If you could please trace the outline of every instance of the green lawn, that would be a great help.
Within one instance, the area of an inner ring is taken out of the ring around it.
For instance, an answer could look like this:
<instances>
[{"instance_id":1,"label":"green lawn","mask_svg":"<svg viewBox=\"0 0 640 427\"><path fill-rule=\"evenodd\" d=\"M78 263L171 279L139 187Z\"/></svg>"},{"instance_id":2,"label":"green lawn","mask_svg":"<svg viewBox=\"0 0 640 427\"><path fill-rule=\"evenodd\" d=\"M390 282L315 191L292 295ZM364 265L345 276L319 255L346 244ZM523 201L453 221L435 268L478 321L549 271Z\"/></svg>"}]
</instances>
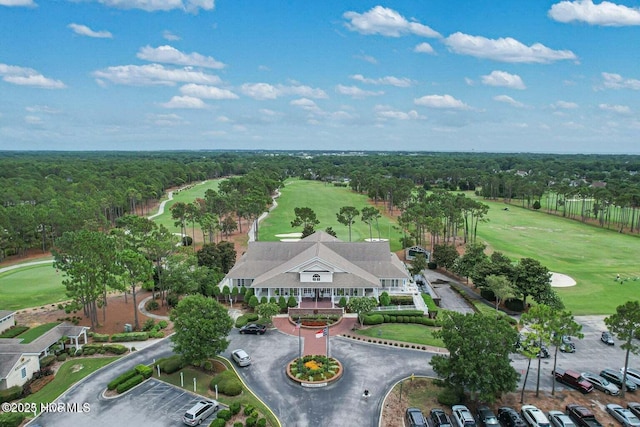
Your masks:
<instances>
[{"instance_id":1,"label":"green lawn","mask_svg":"<svg viewBox=\"0 0 640 427\"><path fill-rule=\"evenodd\" d=\"M22 344L27 344L33 341L41 336L48 331L52 329L61 322L54 322L52 323L48 323L37 326L28 330L16 337L22 339Z\"/></svg>"},{"instance_id":2,"label":"green lawn","mask_svg":"<svg viewBox=\"0 0 640 427\"><path fill-rule=\"evenodd\" d=\"M637 264L637 255L640 251L640 237L625 235L539 212L532 211L501 203L483 200L490 208L488 216L489 222L480 224L478 228L478 238L487 244L490 250L500 251L515 260L525 257L530 257L538 260L551 271L569 275L576 280L577 286L566 288L556 288L567 308L577 315L592 314L608 315L614 312L616 307L631 299L637 299L640 292L640 268ZM617 273L627 280L622 284L615 281Z\"/></svg>"},{"instance_id":3,"label":"green lawn","mask_svg":"<svg viewBox=\"0 0 640 427\"><path fill-rule=\"evenodd\" d=\"M416 324L394 323L385 323L380 325L372 326L366 329L358 330L357 334L373 338L377 338L400 341L424 345L439 347L444 347L442 340L433 337L433 332L436 328Z\"/></svg>"},{"instance_id":4,"label":"green lawn","mask_svg":"<svg viewBox=\"0 0 640 427\"><path fill-rule=\"evenodd\" d=\"M84 358L72 359L64 363L57 372L55 379L43 387L40 391L25 398L22 402L35 403L39 404L44 403L51 403L74 384L85 377L101 368L118 359L120 357L102 357L100 358Z\"/></svg>"},{"instance_id":5,"label":"green lawn","mask_svg":"<svg viewBox=\"0 0 640 427\"><path fill-rule=\"evenodd\" d=\"M28 307L34 307L61 302L68 299L65 293L65 289L62 283L62 273L58 272L53 268L53 264L40 264L42 265L29 266L0 273L0 300L2 303L2 309L9 310L19 310Z\"/></svg>"},{"instance_id":6,"label":"green lawn","mask_svg":"<svg viewBox=\"0 0 640 427\"><path fill-rule=\"evenodd\" d=\"M302 231L302 227L292 228L291 221L295 218L294 209L298 207L308 207L312 209L320 222L314 229L323 230L331 226L340 240L349 241L349 232L348 227L339 223L335 217L342 206L353 206L360 210L364 207L369 206L367 196L354 193L348 188L335 186L316 181L298 180L287 180L281 191L281 197L277 200L278 206L261 224L259 232L261 241L279 241L277 234L285 234ZM380 238L390 239L391 251L401 250L400 239L403 235L393 227L396 223L383 216L379 220ZM363 241L370 237L369 226L360 220L360 215L352 226L351 238L352 242ZM379 237L374 223L372 230L373 238ZM383 205L378 205L379 210L383 213Z\"/></svg>"},{"instance_id":7,"label":"green lawn","mask_svg":"<svg viewBox=\"0 0 640 427\"><path fill-rule=\"evenodd\" d=\"M193 203L198 198L204 199L205 193L208 189L218 190L218 186L222 179L216 180L209 180L202 183L194 184L191 188L177 192L173 191L173 200L167 202L163 214L153 219L158 225L163 224L169 231L176 233L180 233L180 228L174 225L174 219L172 219L170 209L172 205L179 202L186 203ZM196 224L196 233L200 233L198 227ZM198 238L198 234L196 234L196 238Z\"/></svg>"}]
</instances>

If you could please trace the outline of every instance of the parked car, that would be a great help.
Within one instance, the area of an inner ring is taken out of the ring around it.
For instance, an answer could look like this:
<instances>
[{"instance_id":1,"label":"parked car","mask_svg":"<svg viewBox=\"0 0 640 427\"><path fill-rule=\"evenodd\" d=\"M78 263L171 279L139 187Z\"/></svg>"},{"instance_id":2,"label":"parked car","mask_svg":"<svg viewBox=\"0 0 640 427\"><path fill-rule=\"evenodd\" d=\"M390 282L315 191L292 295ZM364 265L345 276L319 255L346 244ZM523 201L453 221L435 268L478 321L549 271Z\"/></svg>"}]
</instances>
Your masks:
<instances>
[{"instance_id":1,"label":"parked car","mask_svg":"<svg viewBox=\"0 0 640 427\"><path fill-rule=\"evenodd\" d=\"M624 427L640 427L640 419L628 409L624 408L617 404L606 404L606 411L614 418L621 423Z\"/></svg>"},{"instance_id":2,"label":"parked car","mask_svg":"<svg viewBox=\"0 0 640 427\"><path fill-rule=\"evenodd\" d=\"M636 369L631 368L627 368L627 378L632 381L638 386L640 386L640 371ZM624 367L620 369L620 373L624 373Z\"/></svg>"},{"instance_id":3,"label":"parked car","mask_svg":"<svg viewBox=\"0 0 640 427\"><path fill-rule=\"evenodd\" d=\"M640 417L640 403L636 402L628 402L627 404L627 408L638 417Z\"/></svg>"},{"instance_id":4,"label":"parked car","mask_svg":"<svg viewBox=\"0 0 640 427\"><path fill-rule=\"evenodd\" d=\"M430 415L431 423L432 427L452 427L451 421L449 417L445 412L445 411L439 408L434 408L430 410Z\"/></svg>"},{"instance_id":5,"label":"parked car","mask_svg":"<svg viewBox=\"0 0 640 427\"><path fill-rule=\"evenodd\" d=\"M476 412L478 421L481 427L496 427L500 425L497 418L493 411L489 407L485 406L479 406Z\"/></svg>"},{"instance_id":6,"label":"parked car","mask_svg":"<svg viewBox=\"0 0 640 427\"><path fill-rule=\"evenodd\" d=\"M557 410L552 410L548 412L548 418L551 424L555 427L576 427L575 423L571 419L568 415L561 411Z\"/></svg>"},{"instance_id":7,"label":"parked car","mask_svg":"<svg viewBox=\"0 0 640 427\"><path fill-rule=\"evenodd\" d=\"M183 415L182 420L184 424L191 426L202 424L200 423L207 418L219 409L219 403L214 400L200 400L193 406Z\"/></svg>"},{"instance_id":8,"label":"parked car","mask_svg":"<svg viewBox=\"0 0 640 427\"><path fill-rule=\"evenodd\" d=\"M231 354L233 359L236 363L238 366L242 367L249 366L251 363L251 359L249 355L242 349L237 349L231 352Z\"/></svg>"},{"instance_id":9,"label":"parked car","mask_svg":"<svg viewBox=\"0 0 640 427\"><path fill-rule=\"evenodd\" d=\"M587 407L579 405L574 403L569 403L571 404L567 404L565 408L567 413L578 427L603 427L601 423L597 420L594 414Z\"/></svg>"},{"instance_id":10,"label":"parked car","mask_svg":"<svg viewBox=\"0 0 640 427\"><path fill-rule=\"evenodd\" d=\"M575 371L571 370L563 370L557 367L552 373L557 381L576 389L580 391L585 394L592 392L594 388L592 384L582 378L581 374Z\"/></svg>"},{"instance_id":11,"label":"parked car","mask_svg":"<svg viewBox=\"0 0 640 427\"><path fill-rule=\"evenodd\" d=\"M249 324L240 328L239 333L242 334L256 334L263 335L266 331L266 326L261 324Z\"/></svg>"},{"instance_id":12,"label":"parked car","mask_svg":"<svg viewBox=\"0 0 640 427\"><path fill-rule=\"evenodd\" d=\"M521 408L521 413L525 421L532 427L549 427L550 423L549 421L542 411L533 405L523 405Z\"/></svg>"},{"instance_id":13,"label":"parked car","mask_svg":"<svg viewBox=\"0 0 640 427\"><path fill-rule=\"evenodd\" d=\"M573 353L577 350L575 350L575 345L572 341L570 336L564 335L563 334L561 344L559 348L561 352L569 353Z\"/></svg>"},{"instance_id":14,"label":"parked car","mask_svg":"<svg viewBox=\"0 0 640 427\"><path fill-rule=\"evenodd\" d=\"M600 372L600 376L606 379L612 383L618 386L618 388L622 388L623 373L610 368L606 368ZM633 392L637 390L637 386L636 383L627 378L625 383L627 391Z\"/></svg>"},{"instance_id":15,"label":"parked car","mask_svg":"<svg viewBox=\"0 0 640 427\"><path fill-rule=\"evenodd\" d=\"M607 331L603 331L601 335L601 341L606 344L611 346L615 345L615 343L613 337L611 333Z\"/></svg>"},{"instance_id":16,"label":"parked car","mask_svg":"<svg viewBox=\"0 0 640 427\"><path fill-rule=\"evenodd\" d=\"M406 409L405 413L405 417L407 426L412 427L427 427L427 422L422 412L419 408L411 407Z\"/></svg>"},{"instance_id":17,"label":"parked car","mask_svg":"<svg viewBox=\"0 0 640 427\"><path fill-rule=\"evenodd\" d=\"M453 419L454 419L459 427L477 427L475 420L472 415L470 411L466 406L462 405L453 405L452 408Z\"/></svg>"},{"instance_id":18,"label":"parked car","mask_svg":"<svg viewBox=\"0 0 640 427\"><path fill-rule=\"evenodd\" d=\"M514 409L510 407L499 407L497 416L499 420L504 427L526 427L527 425L518 412Z\"/></svg>"},{"instance_id":19,"label":"parked car","mask_svg":"<svg viewBox=\"0 0 640 427\"><path fill-rule=\"evenodd\" d=\"M590 372L581 372L581 377L593 385L595 389L602 391L606 394L615 396L619 394L620 392L619 388L614 384L610 382L606 379L600 376Z\"/></svg>"}]
</instances>

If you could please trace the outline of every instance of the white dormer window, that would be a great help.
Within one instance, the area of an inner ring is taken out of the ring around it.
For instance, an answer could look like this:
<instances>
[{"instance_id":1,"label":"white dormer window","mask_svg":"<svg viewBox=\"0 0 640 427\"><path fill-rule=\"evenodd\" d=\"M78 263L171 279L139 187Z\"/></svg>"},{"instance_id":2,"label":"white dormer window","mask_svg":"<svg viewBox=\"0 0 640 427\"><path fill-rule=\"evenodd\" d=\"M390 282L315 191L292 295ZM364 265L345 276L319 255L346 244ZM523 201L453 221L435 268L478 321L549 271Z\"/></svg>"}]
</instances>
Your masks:
<instances>
[{"instance_id":1,"label":"white dormer window","mask_svg":"<svg viewBox=\"0 0 640 427\"><path fill-rule=\"evenodd\" d=\"M320 282L320 275L318 274L313 274L312 279L313 282Z\"/></svg>"}]
</instances>

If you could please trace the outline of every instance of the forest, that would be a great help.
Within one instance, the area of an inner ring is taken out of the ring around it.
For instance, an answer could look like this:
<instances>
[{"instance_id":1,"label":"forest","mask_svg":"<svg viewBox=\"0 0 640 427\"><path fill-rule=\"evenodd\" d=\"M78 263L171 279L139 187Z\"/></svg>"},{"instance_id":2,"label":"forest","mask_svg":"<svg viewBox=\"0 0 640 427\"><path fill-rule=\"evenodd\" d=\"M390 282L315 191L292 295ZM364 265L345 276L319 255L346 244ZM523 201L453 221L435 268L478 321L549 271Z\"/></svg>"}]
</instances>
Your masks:
<instances>
[{"instance_id":1,"label":"forest","mask_svg":"<svg viewBox=\"0 0 640 427\"><path fill-rule=\"evenodd\" d=\"M399 223L419 241L426 230L445 239L462 229L465 242L473 241L473 230L486 211L479 198L498 199L624 232L640 233L638 210L640 206L640 155L561 155L518 153L357 152L215 151L167 151L163 152L0 152L0 260L7 256L20 255L31 249L50 250L66 231L91 230L106 230L113 227L118 219L129 214L146 215L168 190L204 180L225 177L232 178L217 192L210 192L198 205L196 212L185 211L176 213L183 226L199 212L217 216L219 221L224 217L254 219L269 203L269 196L285 179L294 177L347 186L377 202L384 202L387 211L400 211ZM429 212L430 206L440 206L444 209L453 203L456 208L445 213ZM478 197L464 201L451 192L470 192ZM428 221L432 216L441 216L442 221ZM225 230L233 229L234 225L227 222Z\"/></svg>"}]
</instances>

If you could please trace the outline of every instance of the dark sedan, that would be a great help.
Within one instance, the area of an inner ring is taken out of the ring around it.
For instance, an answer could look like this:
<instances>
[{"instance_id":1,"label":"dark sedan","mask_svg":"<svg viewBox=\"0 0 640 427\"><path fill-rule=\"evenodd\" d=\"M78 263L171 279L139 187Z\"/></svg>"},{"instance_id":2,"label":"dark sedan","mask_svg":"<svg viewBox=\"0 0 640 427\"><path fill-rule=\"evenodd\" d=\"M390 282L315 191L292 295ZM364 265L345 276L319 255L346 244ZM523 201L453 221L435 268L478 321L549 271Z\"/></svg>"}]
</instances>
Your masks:
<instances>
[{"instance_id":1,"label":"dark sedan","mask_svg":"<svg viewBox=\"0 0 640 427\"><path fill-rule=\"evenodd\" d=\"M242 327L241 326L239 333L242 334L256 334L263 335L266 331L266 326L261 324L249 324Z\"/></svg>"},{"instance_id":2,"label":"dark sedan","mask_svg":"<svg viewBox=\"0 0 640 427\"><path fill-rule=\"evenodd\" d=\"M606 368L600 372L600 376L606 379L610 382L616 385L620 388L622 388L622 384L623 374L620 372L610 368ZM627 391L633 392L637 390L637 386L634 382L629 379L625 381Z\"/></svg>"},{"instance_id":3,"label":"dark sedan","mask_svg":"<svg viewBox=\"0 0 640 427\"><path fill-rule=\"evenodd\" d=\"M601 341L606 344L611 346L615 345L615 343L612 334L607 331L603 331L601 335Z\"/></svg>"},{"instance_id":4,"label":"dark sedan","mask_svg":"<svg viewBox=\"0 0 640 427\"><path fill-rule=\"evenodd\" d=\"M527 425L518 412L514 409L510 407L500 407L498 410L498 418L502 425L506 427L527 427Z\"/></svg>"}]
</instances>

